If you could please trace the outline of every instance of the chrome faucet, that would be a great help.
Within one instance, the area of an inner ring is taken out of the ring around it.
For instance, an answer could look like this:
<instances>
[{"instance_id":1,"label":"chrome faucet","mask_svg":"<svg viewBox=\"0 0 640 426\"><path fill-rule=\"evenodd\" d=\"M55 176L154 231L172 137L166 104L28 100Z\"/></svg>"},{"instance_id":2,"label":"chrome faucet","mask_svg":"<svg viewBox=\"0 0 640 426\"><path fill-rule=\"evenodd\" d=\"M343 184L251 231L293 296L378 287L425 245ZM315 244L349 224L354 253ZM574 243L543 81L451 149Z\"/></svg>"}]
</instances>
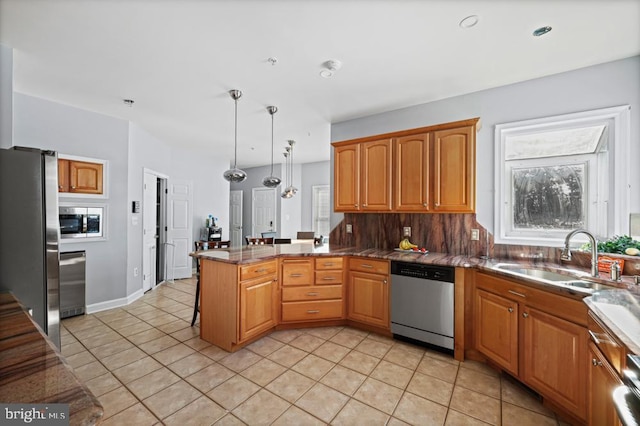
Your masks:
<instances>
[{"instance_id":1,"label":"chrome faucet","mask_svg":"<svg viewBox=\"0 0 640 426\"><path fill-rule=\"evenodd\" d=\"M579 233L583 233L589 238L591 247L591 274L594 278L599 276L598 269L598 254L597 241L595 237L588 231L584 229L578 229L573 231L572 231L566 236L565 240L565 244L561 254L560 259L564 261L570 261L572 257L571 256L571 251L569 247L570 239L575 235Z\"/></svg>"}]
</instances>

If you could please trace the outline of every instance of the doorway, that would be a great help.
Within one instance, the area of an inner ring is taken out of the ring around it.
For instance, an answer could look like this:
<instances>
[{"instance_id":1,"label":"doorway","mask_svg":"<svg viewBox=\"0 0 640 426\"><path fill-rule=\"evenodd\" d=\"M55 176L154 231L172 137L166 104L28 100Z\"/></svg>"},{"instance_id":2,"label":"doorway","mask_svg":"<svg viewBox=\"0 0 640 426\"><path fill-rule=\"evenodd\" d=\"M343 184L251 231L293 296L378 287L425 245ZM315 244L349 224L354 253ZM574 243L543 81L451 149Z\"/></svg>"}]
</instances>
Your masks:
<instances>
[{"instance_id":1,"label":"doorway","mask_svg":"<svg viewBox=\"0 0 640 426\"><path fill-rule=\"evenodd\" d=\"M276 189L264 188L252 188L252 236L260 237L262 232L277 231L276 221Z\"/></svg>"},{"instance_id":2,"label":"doorway","mask_svg":"<svg viewBox=\"0 0 640 426\"><path fill-rule=\"evenodd\" d=\"M148 291L165 280L167 240L166 229L167 216L166 211L166 197L167 177L154 171L145 169L143 179L143 204L142 208L143 218L143 238L142 257L143 291Z\"/></svg>"},{"instance_id":3,"label":"doorway","mask_svg":"<svg viewBox=\"0 0 640 426\"><path fill-rule=\"evenodd\" d=\"M243 213L243 190L232 190L230 193L230 211L229 215L230 219L230 239L232 247L238 247L242 246L243 236L242 231L243 223L242 225Z\"/></svg>"}]
</instances>

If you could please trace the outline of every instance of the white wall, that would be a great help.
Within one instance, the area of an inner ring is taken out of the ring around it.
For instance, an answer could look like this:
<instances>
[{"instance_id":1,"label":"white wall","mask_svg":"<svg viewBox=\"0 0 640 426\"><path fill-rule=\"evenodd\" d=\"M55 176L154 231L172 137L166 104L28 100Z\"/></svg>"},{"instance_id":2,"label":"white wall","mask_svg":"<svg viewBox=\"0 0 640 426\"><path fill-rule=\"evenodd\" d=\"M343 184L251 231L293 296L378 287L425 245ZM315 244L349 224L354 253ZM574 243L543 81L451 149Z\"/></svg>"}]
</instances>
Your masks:
<instances>
[{"instance_id":1,"label":"white wall","mask_svg":"<svg viewBox=\"0 0 640 426\"><path fill-rule=\"evenodd\" d=\"M0 149L12 147L13 121L13 49L0 44Z\"/></svg>"},{"instance_id":2,"label":"white wall","mask_svg":"<svg viewBox=\"0 0 640 426\"><path fill-rule=\"evenodd\" d=\"M127 293L125 271L127 260L127 179L128 175L127 164L129 129L128 121L107 116L19 93L14 93L13 119L14 133L13 145L34 147L53 150L64 154L108 160L108 198L99 200L90 198L71 198L60 196L60 202L98 202L107 204L107 215L106 220L108 240L77 243L62 243L60 248L62 252L80 250L86 250L86 278L87 282L86 299L88 305L126 297Z\"/></svg>"},{"instance_id":3,"label":"white wall","mask_svg":"<svg viewBox=\"0 0 640 426\"><path fill-rule=\"evenodd\" d=\"M193 182L193 202L192 209L193 231L192 236L193 240L199 239L199 231L209 213L219 218L219 222L224 227L222 239L228 239L228 224L229 196L228 183L221 177L227 166L226 162L210 154L184 148L176 148L156 138L136 124L132 124L130 134L129 157L129 207L132 201L143 201L143 177L145 168L166 176L171 180L187 180ZM142 271L142 214L133 214L129 208L128 219L129 240L128 245L127 283L127 295L142 289L142 275L135 277L133 273L135 267ZM137 226L133 224L132 216L138 216Z\"/></svg>"},{"instance_id":4,"label":"white wall","mask_svg":"<svg viewBox=\"0 0 640 426\"><path fill-rule=\"evenodd\" d=\"M510 85L495 88L411 107L334 124L331 130L331 141L338 141L389 132L472 118L480 116L482 126L477 135L477 176L476 180L477 208L477 219L486 228L493 231L494 203L494 129L497 124L627 104L631 105L631 135L632 147L629 156L632 166L640 163L640 62L640 56L634 57ZM631 212L640 212L640 195L639 180L635 178L631 192ZM332 213L331 222L332 229L342 220L343 214Z\"/></svg>"}]
</instances>

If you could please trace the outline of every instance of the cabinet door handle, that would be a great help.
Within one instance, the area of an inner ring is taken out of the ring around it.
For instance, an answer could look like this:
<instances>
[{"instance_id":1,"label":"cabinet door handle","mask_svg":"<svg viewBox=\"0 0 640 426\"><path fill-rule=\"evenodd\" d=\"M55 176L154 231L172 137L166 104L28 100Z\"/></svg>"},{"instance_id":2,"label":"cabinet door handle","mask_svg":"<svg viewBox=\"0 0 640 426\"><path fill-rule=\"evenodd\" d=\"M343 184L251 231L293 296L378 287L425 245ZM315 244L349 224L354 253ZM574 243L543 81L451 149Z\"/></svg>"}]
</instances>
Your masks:
<instances>
[{"instance_id":1,"label":"cabinet door handle","mask_svg":"<svg viewBox=\"0 0 640 426\"><path fill-rule=\"evenodd\" d=\"M295 278L301 277L304 275L300 273L293 273L295 274L290 274L290 277Z\"/></svg>"},{"instance_id":2,"label":"cabinet door handle","mask_svg":"<svg viewBox=\"0 0 640 426\"><path fill-rule=\"evenodd\" d=\"M76 189L76 187L75 186L71 186L71 189Z\"/></svg>"},{"instance_id":3,"label":"cabinet door handle","mask_svg":"<svg viewBox=\"0 0 640 426\"><path fill-rule=\"evenodd\" d=\"M373 268L373 266L368 264L361 264L361 267L365 268L369 268L369 269Z\"/></svg>"},{"instance_id":4,"label":"cabinet door handle","mask_svg":"<svg viewBox=\"0 0 640 426\"><path fill-rule=\"evenodd\" d=\"M592 362L593 366L599 367L597 366L602 366L602 362L597 360L594 358L593 357Z\"/></svg>"},{"instance_id":5,"label":"cabinet door handle","mask_svg":"<svg viewBox=\"0 0 640 426\"><path fill-rule=\"evenodd\" d=\"M387 284L387 279L384 279L383 282L383 284Z\"/></svg>"},{"instance_id":6,"label":"cabinet door handle","mask_svg":"<svg viewBox=\"0 0 640 426\"><path fill-rule=\"evenodd\" d=\"M528 318L529 314L526 312L523 313L523 318Z\"/></svg>"},{"instance_id":7,"label":"cabinet door handle","mask_svg":"<svg viewBox=\"0 0 640 426\"><path fill-rule=\"evenodd\" d=\"M324 279L322 280L327 280L331 281L335 280L335 277L327 276L322 278Z\"/></svg>"},{"instance_id":8,"label":"cabinet door handle","mask_svg":"<svg viewBox=\"0 0 640 426\"><path fill-rule=\"evenodd\" d=\"M354 203L354 207L357 208L358 206L357 202L355 205Z\"/></svg>"},{"instance_id":9,"label":"cabinet door handle","mask_svg":"<svg viewBox=\"0 0 640 426\"><path fill-rule=\"evenodd\" d=\"M309 292L305 294L307 294L307 296L317 296L320 294L317 292Z\"/></svg>"},{"instance_id":10,"label":"cabinet door handle","mask_svg":"<svg viewBox=\"0 0 640 426\"><path fill-rule=\"evenodd\" d=\"M511 307L509 307L508 310L509 313L513 313L514 311L515 310Z\"/></svg>"},{"instance_id":11,"label":"cabinet door handle","mask_svg":"<svg viewBox=\"0 0 640 426\"><path fill-rule=\"evenodd\" d=\"M616 347L619 345L614 341L608 338L607 335L601 333L601 334L594 333L593 331L589 330L588 331L588 332L591 338L596 345L608 345Z\"/></svg>"},{"instance_id":12,"label":"cabinet door handle","mask_svg":"<svg viewBox=\"0 0 640 426\"><path fill-rule=\"evenodd\" d=\"M319 310L308 310L307 313L310 314L316 314L320 312Z\"/></svg>"},{"instance_id":13,"label":"cabinet door handle","mask_svg":"<svg viewBox=\"0 0 640 426\"><path fill-rule=\"evenodd\" d=\"M512 290L508 290L508 292L517 296L521 297L526 298L526 295Z\"/></svg>"},{"instance_id":14,"label":"cabinet door handle","mask_svg":"<svg viewBox=\"0 0 640 426\"><path fill-rule=\"evenodd\" d=\"M367 206L367 204L363 204L363 207L366 208Z\"/></svg>"},{"instance_id":15,"label":"cabinet door handle","mask_svg":"<svg viewBox=\"0 0 640 426\"><path fill-rule=\"evenodd\" d=\"M428 203L423 203L423 207L428 207Z\"/></svg>"}]
</instances>

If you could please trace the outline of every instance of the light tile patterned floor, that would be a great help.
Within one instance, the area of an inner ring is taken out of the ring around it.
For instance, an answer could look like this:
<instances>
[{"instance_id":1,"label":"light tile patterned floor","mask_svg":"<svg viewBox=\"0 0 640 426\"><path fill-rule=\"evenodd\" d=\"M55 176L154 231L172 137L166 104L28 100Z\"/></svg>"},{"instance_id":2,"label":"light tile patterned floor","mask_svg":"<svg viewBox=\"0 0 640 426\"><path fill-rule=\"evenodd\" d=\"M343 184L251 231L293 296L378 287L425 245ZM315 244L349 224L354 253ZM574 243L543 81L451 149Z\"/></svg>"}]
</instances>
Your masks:
<instances>
[{"instance_id":1,"label":"light tile patterned floor","mask_svg":"<svg viewBox=\"0 0 640 426\"><path fill-rule=\"evenodd\" d=\"M511 379L500 375L483 364L470 361L460 363L441 353L348 327L328 327L274 332L241 350L231 354L200 340L198 327L190 327L195 288L194 278L163 284L129 306L63 320L62 351L71 366L103 404L105 411L104 425L270 425L405 425L559 425L555 415L540 404L538 400Z\"/></svg>"}]
</instances>

